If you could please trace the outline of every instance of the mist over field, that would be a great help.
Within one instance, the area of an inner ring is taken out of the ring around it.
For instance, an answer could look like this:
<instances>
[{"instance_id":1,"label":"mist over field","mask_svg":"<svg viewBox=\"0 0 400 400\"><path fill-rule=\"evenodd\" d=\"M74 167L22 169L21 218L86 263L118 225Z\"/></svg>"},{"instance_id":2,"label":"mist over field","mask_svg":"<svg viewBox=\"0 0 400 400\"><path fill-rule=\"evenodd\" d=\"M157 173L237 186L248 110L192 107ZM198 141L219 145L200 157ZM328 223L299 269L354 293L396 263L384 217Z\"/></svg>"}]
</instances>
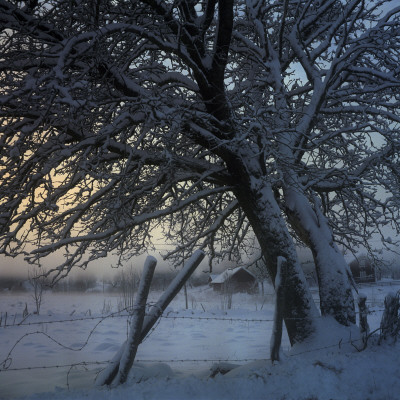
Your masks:
<instances>
[{"instance_id":1,"label":"mist over field","mask_svg":"<svg viewBox=\"0 0 400 400\"><path fill-rule=\"evenodd\" d=\"M94 380L97 374L118 351L126 337L128 318L121 292L103 292L100 284L84 293L45 291L40 315L33 314L35 307L31 292L0 291L0 332L2 344L0 351L0 399L12 399L25 396L29 399L132 399L143 398L158 400L170 399L181 400L229 399L296 399L303 398L364 400L368 398L395 400L400 389L398 377L400 366L397 355L398 347L383 345L376 347L376 342L372 338L367 349L360 353L355 349L361 347L358 328L354 327L350 334L332 321L327 321L328 327L318 341L290 349L288 338L284 333L282 345L282 361L273 365L269 359L269 339L272 333L275 295L272 287L266 283L263 294L234 293L229 303L227 295L214 292L208 285L188 286L189 304L186 310L183 291L176 297L146 340L140 345L134 366L125 385L111 392L94 387ZM359 288L365 293L370 311L368 318L371 332L379 327L385 296L391 291L400 290L400 282L384 281L375 285L366 285ZM162 293L161 288L150 292L149 303L155 302ZM215 372L224 368L234 368L226 375ZM313 296L318 300L317 290L313 289ZM29 313L23 317L25 307Z\"/></svg>"}]
</instances>

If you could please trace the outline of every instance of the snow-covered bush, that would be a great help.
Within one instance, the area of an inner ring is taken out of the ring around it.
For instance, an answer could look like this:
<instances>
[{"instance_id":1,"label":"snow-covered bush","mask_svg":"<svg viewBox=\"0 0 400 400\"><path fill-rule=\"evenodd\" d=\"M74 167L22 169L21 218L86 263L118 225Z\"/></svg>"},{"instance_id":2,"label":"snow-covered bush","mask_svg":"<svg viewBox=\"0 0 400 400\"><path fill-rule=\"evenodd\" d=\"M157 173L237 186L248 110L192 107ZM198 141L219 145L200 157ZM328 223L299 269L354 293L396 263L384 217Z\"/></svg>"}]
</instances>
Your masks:
<instances>
[{"instance_id":1,"label":"snow-covered bush","mask_svg":"<svg viewBox=\"0 0 400 400\"><path fill-rule=\"evenodd\" d=\"M380 327L381 329L381 335L380 339L391 342L396 342L400 332L400 319L399 315L400 301L400 295L398 291L397 293L389 292L385 299L385 309L382 318Z\"/></svg>"}]
</instances>

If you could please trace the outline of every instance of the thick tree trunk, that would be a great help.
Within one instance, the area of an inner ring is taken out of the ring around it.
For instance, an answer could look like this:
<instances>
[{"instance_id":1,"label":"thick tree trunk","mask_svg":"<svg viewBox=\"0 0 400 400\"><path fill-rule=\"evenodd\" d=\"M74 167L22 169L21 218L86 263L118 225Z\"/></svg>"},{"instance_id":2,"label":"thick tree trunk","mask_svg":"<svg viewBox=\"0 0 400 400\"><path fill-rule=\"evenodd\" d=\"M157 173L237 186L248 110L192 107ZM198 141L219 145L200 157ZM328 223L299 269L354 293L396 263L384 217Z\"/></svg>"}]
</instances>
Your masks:
<instances>
[{"instance_id":1,"label":"thick tree trunk","mask_svg":"<svg viewBox=\"0 0 400 400\"><path fill-rule=\"evenodd\" d=\"M277 271L277 263L278 257L283 257L287 260L286 267L287 278L285 284L285 297L283 307L283 316L291 344L304 341L314 332L314 322L319 314L311 295L309 288L302 270L298 261L294 244L275 198L270 184L262 174L257 174L257 171L247 171L242 159L228 166L236 182L235 194L239 202L251 224L260 245L267 264L268 271L274 282Z\"/></svg>"},{"instance_id":2,"label":"thick tree trunk","mask_svg":"<svg viewBox=\"0 0 400 400\"><path fill-rule=\"evenodd\" d=\"M295 138L289 129L290 121L285 113L281 112L276 123L282 130L278 146L280 159L276 160L280 166L279 170L283 177L283 189L287 214L289 221L299 235L310 246L315 261L320 293L320 306L322 315L331 315L340 323L347 326L351 323L355 323L355 314L354 301L351 289L347 264L334 242L332 232L326 219L323 215L318 204L312 207L304 192L303 187L300 183L296 169L296 162L293 151L296 147ZM283 82L278 79L276 83L276 90L281 93L277 97L277 107L281 110L289 110L285 95ZM300 133L304 127L298 127Z\"/></svg>"},{"instance_id":3,"label":"thick tree trunk","mask_svg":"<svg viewBox=\"0 0 400 400\"><path fill-rule=\"evenodd\" d=\"M348 266L342 255L334 242L332 232L326 219L320 210L319 204L315 204L313 208L307 198L301 191L299 187L292 184L284 187L284 195L289 221L296 232L300 237L311 249L315 262L320 294L320 307L322 315L331 315L340 323L346 326L355 322L355 313L354 300L351 285L351 274Z\"/></svg>"},{"instance_id":4,"label":"thick tree trunk","mask_svg":"<svg viewBox=\"0 0 400 400\"><path fill-rule=\"evenodd\" d=\"M265 159L257 155L260 150L247 145L245 141L235 147L234 143L227 149L203 138L195 137L202 145L206 144L212 152L219 156L225 162L233 184L235 196L246 215L260 244L263 255L267 263L268 271L274 282L277 271L277 263L278 257L283 257L287 260L286 269L287 274L283 312L283 316L291 344L304 341L315 331L314 321L319 314L311 295L303 272L297 258L295 247L278 204L274 196L271 184L268 180L265 165ZM233 138L230 129L234 129L230 116L232 111L226 100L223 78L221 76L217 85L218 76L214 74L214 78L210 77L209 81L214 83L210 86L204 86L201 79L196 79L207 108L214 117L224 123L226 132L224 132L226 138ZM210 96L209 88L212 87L211 97L212 101L208 100ZM224 42L228 46L229 40Z\"/></svg>"}]
</instances>

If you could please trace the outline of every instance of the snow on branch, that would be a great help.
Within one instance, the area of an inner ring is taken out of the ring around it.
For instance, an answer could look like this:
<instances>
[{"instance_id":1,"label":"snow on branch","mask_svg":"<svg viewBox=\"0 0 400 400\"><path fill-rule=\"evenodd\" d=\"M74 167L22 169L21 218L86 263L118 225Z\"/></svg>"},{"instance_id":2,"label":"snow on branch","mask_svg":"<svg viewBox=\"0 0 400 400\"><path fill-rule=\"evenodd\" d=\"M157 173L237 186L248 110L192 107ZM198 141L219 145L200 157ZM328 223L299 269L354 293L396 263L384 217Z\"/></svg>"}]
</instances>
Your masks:
<instances>
[{"instance_id":1,"label":"snow on branch","mask_svg":"<svg viewBox=\"0 0 400 400\"><path fill-rule=\"evenodd\" d=\"M133 8L125 2L109 9L99 7L97 14L86 0L69 7L67 2L45 0L30 13L4 0L0 0L0 21L6 29L1 32L2 56L0 63L0 222L1 254L24 254L32 262L64 247L66 256L54 272L62 275L75 266L83 266L114 251L125 258L151 248L151 236L157 228L177 248L166 255L180 257L179 252L199 245L217 257L242 252L257 240L263 241L276 235L261 233L269 225L253 211L267 198L277 204L281 226L291 225L285 217L285 190L292 182L312 212L325 214L337 240L361 242L390 223L396 229L400 207L398 153L400 147L399 114L400 61L399 57L400 7L393 7L379 16L380 7L390 3L369 4L359 0L344 2L332 0L322 2L210 0L197 7L187 0L175 3L158 0L138 0ZM34 245L33 252L27 255L24 244ZM257 220L263 220L263 227L254 229ZM265 188L273 187L273 194L265 195ZM310 201L317 195L321 203Z\"/></svg>"}]
</instances>

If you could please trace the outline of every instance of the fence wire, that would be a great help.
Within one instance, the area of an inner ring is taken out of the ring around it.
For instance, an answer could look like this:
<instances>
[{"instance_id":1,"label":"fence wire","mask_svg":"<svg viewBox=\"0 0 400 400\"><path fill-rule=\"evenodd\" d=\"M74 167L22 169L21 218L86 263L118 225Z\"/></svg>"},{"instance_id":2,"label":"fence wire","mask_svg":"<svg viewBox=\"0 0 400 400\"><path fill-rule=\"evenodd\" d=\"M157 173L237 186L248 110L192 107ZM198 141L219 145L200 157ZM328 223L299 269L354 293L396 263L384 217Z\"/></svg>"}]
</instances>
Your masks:
<instances>
[{"instance_id":1,"label":"fence wire","mask_svg":"<svg viewBox=\"0 0 400 400\"><path fill-rule=\"evenodd\" d=\"M126 308L124 309L104 316L86 316L78 318L63 319L46 321L37 321L27 322L27 320L32 314L25 316L20 322L7 325L5 320L4 325L0 325L0 328L22 327L53 324L72 323L80 321L98 321L90 331L85 342L79 348L75 348L67 346L58 341L45 332L39 331L26 333L19 338L12 347L5 358L0 364L0 373L12 371L24 371L29 370L69 368L79 367L100 366L109 364L112 360L102 361L84 361L68 364L11 368L12 360L11 354L19 343L27 336L40 334L45 336L56 344L65 349L73 351L80 351L86 346L97 327L104 321L111 318L129 318L131 315ZM169 313L160 317L157 323L142 342L146 340L157 327L161 319L184 320L214 321L256 323L272 323L274 319L264 318L255 319L211 316L213 317L202 316L172 315ZM242 363L256 361L268 361L272 359L268 358L249 358L237 359L229 358L227 359L164 359L160 360L154 359L136 359L135 362L148 363L209 363L232 362L238 362ZM293 354L289 354L290 358L303 354L341 346L345 344L354 344L361 341L361 339L357 339L308 350ZM384 312L383 308L378 310L370 310L369 314L377 312ZM15 322L16 316L13 317Z\"/></svg>"},{"instance_id":2,"label":"fence wire","mask_svg":"<svg viewBox=\"0 0 400 400\"><path fill-rule=\"evenodd\" d=\"M71 323L81 321L100 320L102 321L109 318L128 318L132 315L128 314L119 314L118 312L104 316L90 317L86 317L70 319L44 321L24 322L0 325L0 329L3 328L21 327L42 325L62 323ZM273 319L254 319L236 318L232 317L228 318L224 317L208 317L186 316L182 316L162 315L158 318L163 319L170 319L207 320L211 320L233 322L244 322L248 323L255 322L273 322ZM377 312L382 312L385 310L383 309L369 310L368 314L373 314ZM303 318L284 318L290 320L298 320ZM358 310L354 314L359 314ZM320 318L317 315L316 319ZM26 321L27 317L23 319ZM31 316L32 314L28 315Z\"/></svg>"},{"instance_id":3,"label":"fence wire","mask_svg":"<svg viewBox=\"0 0 400 400\"><path fill-rule=\"evenodd\" d=\"M226 358L228 359L217 358L213 359L208 359L135 359L135 362L140 363L211 363L234 362L240 362L271 361L271 358ZM109 360L107 361L85 361L68 364L41 366L36 366L16 368L12 368L0 369L0 372L33 370L44 369L53 369L68 368L70 369L76 367L98 366L107 365L113 361ZM287 354L288 357L296 357L308 353L310 353L327 349L338 348L346 344L350 344L354 345L362 341L362 339L354 339L347 341L343 341L330 345L307 350L292 354Z\"/></svg>"}]
</instances>

